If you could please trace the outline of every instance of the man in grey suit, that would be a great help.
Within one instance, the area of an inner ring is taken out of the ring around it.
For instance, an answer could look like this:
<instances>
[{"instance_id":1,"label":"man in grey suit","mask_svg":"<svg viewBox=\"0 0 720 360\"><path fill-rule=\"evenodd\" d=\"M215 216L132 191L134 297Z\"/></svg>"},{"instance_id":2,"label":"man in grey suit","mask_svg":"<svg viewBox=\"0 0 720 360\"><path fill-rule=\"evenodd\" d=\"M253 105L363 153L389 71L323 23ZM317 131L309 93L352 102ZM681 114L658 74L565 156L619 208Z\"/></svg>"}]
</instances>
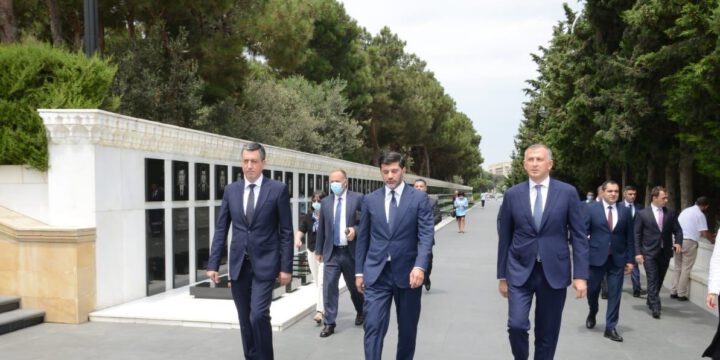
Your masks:
<instances>
[{"instance_id":1,"label":"man in grey suit","mask_svg":"<svg viewBox=\"0 0 720 360\"><path fill-rule=\"evenodd\" d=\"M355 325L363 325L363 297L354 286L355 256L355 240L357 232L356 227L359 223L363 194L347 190L348 181L346 172L340 168L332 171L329 175L330 189L333 194L322 199L317 235L316 248L316 257L319 263L324 263L324 273L323 294L325 314L324 319L325 325L319 337L328 337L334 333L338 308L339 293L338 286L340 275L344 278L356 311Z\"/></svg>"}]
</instances>

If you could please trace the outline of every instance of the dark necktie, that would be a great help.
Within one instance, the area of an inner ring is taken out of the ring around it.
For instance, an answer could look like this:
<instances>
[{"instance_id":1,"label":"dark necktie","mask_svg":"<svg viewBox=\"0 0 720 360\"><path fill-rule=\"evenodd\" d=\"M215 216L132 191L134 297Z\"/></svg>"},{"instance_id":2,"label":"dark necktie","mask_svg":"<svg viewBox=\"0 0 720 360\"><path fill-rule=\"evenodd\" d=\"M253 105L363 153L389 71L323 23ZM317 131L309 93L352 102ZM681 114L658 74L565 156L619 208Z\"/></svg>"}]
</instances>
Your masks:
<instances>
[{"instance_id":1,"label":"dark necktie","mask_svg":"<svg viewBox=\"0 0 720 360\"><path fill-rule=\"evenodd\" d=\"M255 196L254 189L256 186L255 184L251 184L249 185L250 191L248 197L246 209L246 217L249 225L250 224L251 224L253 219L255 208Z\"/></svg>"},{"instance_id":2,"label":"dark necktie","mask_svg":"<svg viewBox=\"0 0 720 360\"><path fill-rule=\"evenodd\" d=\"M338 197L337 201L337 205L335 210L333 226L333 243L337 246L341 245L340 236L340 227L342 212L342 198Z\"/></svg>"},{"instance_id":3,"label":"dark necktie","mask_svg":"<svg viewBox=\"0 0 720 360\"><path fill-rule=\"evenodd\" d=\"M614 231L613 230L613 221L612 206L608 206L608 208L607 221L610 232Z\"/></svg>"},{"instance_id":4,"label":"dark necktie","mask_svg":"<svg viewBox=\"0 0 720 360\"><path fill-rule=\"evenodd\" d=\"M542 194L541 190L543 185L535 185L536 193L536 197L534 205L533 213L533 217L537 231L538 230L539 232L542 219L542 215L543 210L542 203Z\"/></svg>"},{"instance_id":5,"label":"dark necktie","mask_svg":"<svg viewBox=\"0 0 720 360\"><path fill-rule=\"evenodd\" d=\"M631 212L631 216L634 220L635 213L634 204L630 203L632 204L629 204L629 205Z\"/></svg>"},{"instance_id":6,"label":"dark necktie","mask_svg":"<svg viewBox=\"0 0 720 360\"><path fill-rule=\"evenodd\" d=\"M389 226L392 232L393 227L395 224L395 220L397 212L397 203L395 195L395 190L391 190L391 200L389 208L389 213L388 220Z\"/></svg>"}]
</instances>

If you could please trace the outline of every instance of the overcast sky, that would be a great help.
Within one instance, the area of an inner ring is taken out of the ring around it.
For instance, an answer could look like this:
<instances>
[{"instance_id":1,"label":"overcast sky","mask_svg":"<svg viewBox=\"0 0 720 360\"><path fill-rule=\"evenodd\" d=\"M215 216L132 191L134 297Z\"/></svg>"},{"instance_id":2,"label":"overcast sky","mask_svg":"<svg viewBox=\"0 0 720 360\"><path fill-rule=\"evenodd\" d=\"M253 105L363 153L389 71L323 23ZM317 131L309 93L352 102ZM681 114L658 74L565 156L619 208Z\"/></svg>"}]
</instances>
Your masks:
<instances>
[{"instance_id":1,"label":"overcast sky","mask_svg":"<svg viewBox=\"0 0 720 360\"><path fill-rule=\"evenodd\" d=\"M514 146L513 140L522 116L521 106L526 99L522 90L526 87L525 80L536 77L536 66L531 60L530 53L536 53L539 46L547 46L552 34L552 27L565 16L560 0L341 0L350 16L357 20L359 24L375 36L383 26L387 26L407 43L405 52L414 53L427 62L429 70L433 72L448 93L456 102L458 111L464 112L473 120L475 128L482 137L481 152L485 160L483 168L493 163L509 160ZM566 0L568 4L577 11L581 6L577 0Z\"/></svg>"}]
</instances>

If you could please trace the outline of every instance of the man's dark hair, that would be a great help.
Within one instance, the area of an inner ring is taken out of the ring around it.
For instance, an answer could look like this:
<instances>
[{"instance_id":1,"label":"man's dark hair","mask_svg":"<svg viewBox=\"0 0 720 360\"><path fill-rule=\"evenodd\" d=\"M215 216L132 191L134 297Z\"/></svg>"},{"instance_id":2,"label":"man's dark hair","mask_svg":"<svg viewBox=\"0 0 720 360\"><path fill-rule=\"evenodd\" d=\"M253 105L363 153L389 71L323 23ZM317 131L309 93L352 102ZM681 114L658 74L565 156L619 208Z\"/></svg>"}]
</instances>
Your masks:
<instances>
[{"instance_id":1,"label":"man's dark hair","mask_svg":"<svg viewBox=\"0 0 720 360\"><path fill-rule=\"evenodd\" d=\"M378 160L379 165L389 165L395 163L399 163L400 168L405 168L405 162L404 158L400 153L392 151L384 151L380 156Z\"/></svg>"},{"instance_id":2,"label":"man's dark hair","mask_svg":"<svg viewBox=\"0 0 720 360\"><path fill-rule=\"evenodd\" d=\"M265 161L266 157L266 152L264 147L259 143L254 142L256 143L250 143L243 145L241 153L245 151L260 151L261 160Z\"/></svg>"},{"instance_id":3,"label":"man's dark hair","mask_svg":"<svg viewBox=\"0 0 720 360\"><path fill-rule=\"evenodd\" d=\"M422 182L426 187L427 185L427 184L426 180L422 178L419 178L415 180L413 184L420 182Z\"/></svg>"},{"instance_id":4,"label":"man's dark hair","mask_svg":"<svg viewBox=\"0 0 720 360\"><path fill-rule=\"evenodd\" d=\"M612 184L617 185L619 186L617 182L613 180L606 180L601 186L601 187L603 191L607 190L607 186Z\"/></svg>"},{"instance_id":5,"label":"man's dark hair","mask_svg":"<svg viewBox=\"0 0 720 360\"><path fill-rule=\"evenodd\" d=\"M701 196L696 200L695 204L699 206L706 206L710 205L709 198L705 196Z\"/></svg>"},{"instance_id":6,"label":"man's dark hair","mask_svg":"<svg viewBox=\"0 0 720 360\"><path fill-rule=\"evenodd\" d=\"M659 196L660 192L663 192L667 194L667 190L662 186L655 186L651 191L651 196L652 198L656 198Z\"/></svg>"},{"instance_id":7,"label":"man's dark hair","mask_svg":"<svg viewBox=\"0 0 720 360\"><path fill-rule=\"evenodd\" d=\"M624 192L631 191L637 191L637 188L635 186L631 185L628 185L624 187Z\"/></svg>"}]
</instances>

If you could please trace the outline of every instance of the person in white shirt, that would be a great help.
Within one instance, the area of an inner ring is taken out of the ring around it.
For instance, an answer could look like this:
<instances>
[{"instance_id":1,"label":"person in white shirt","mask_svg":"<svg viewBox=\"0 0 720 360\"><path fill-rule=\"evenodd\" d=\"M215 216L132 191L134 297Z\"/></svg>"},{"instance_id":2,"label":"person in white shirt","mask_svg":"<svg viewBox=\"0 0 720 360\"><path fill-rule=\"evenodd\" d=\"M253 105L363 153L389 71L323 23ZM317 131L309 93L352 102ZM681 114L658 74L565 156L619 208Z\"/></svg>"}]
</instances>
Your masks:
<instances>
[{"instance_id":1,"label":"person in white shirt","mask_svg":"<svg viewBox=\"0 0 720 360\"><path fill-rule=\"evenodd\" d=\"M670 297L682 301L688 301L688 296L690 275L696 259L698 248L698 241L700 237L710 239L706 217L704 213L709 207L709 201L707 197L702 196L697 199L694 205L683 210L680 214L678 218L683 234L683 247L682 252L674 257L674 271Z\"/></svg>"},{"instance_id":2,"label":"person in white shirt","mask_svg":"<svg viewBox=\"0 0 720 360\"><path fill-rule=\"evenodd\" d=\"M709 309L718 309L718 295L720 292L720 249L715 245L709 265L708 286L708 293L706 299L706 304ZM709 346L702 355L704 357L710 357L713 359L720 359L720 321L714 337ZM716 245L720 239L720 232L715 240Z\"/></svg>"}]
</instances>

